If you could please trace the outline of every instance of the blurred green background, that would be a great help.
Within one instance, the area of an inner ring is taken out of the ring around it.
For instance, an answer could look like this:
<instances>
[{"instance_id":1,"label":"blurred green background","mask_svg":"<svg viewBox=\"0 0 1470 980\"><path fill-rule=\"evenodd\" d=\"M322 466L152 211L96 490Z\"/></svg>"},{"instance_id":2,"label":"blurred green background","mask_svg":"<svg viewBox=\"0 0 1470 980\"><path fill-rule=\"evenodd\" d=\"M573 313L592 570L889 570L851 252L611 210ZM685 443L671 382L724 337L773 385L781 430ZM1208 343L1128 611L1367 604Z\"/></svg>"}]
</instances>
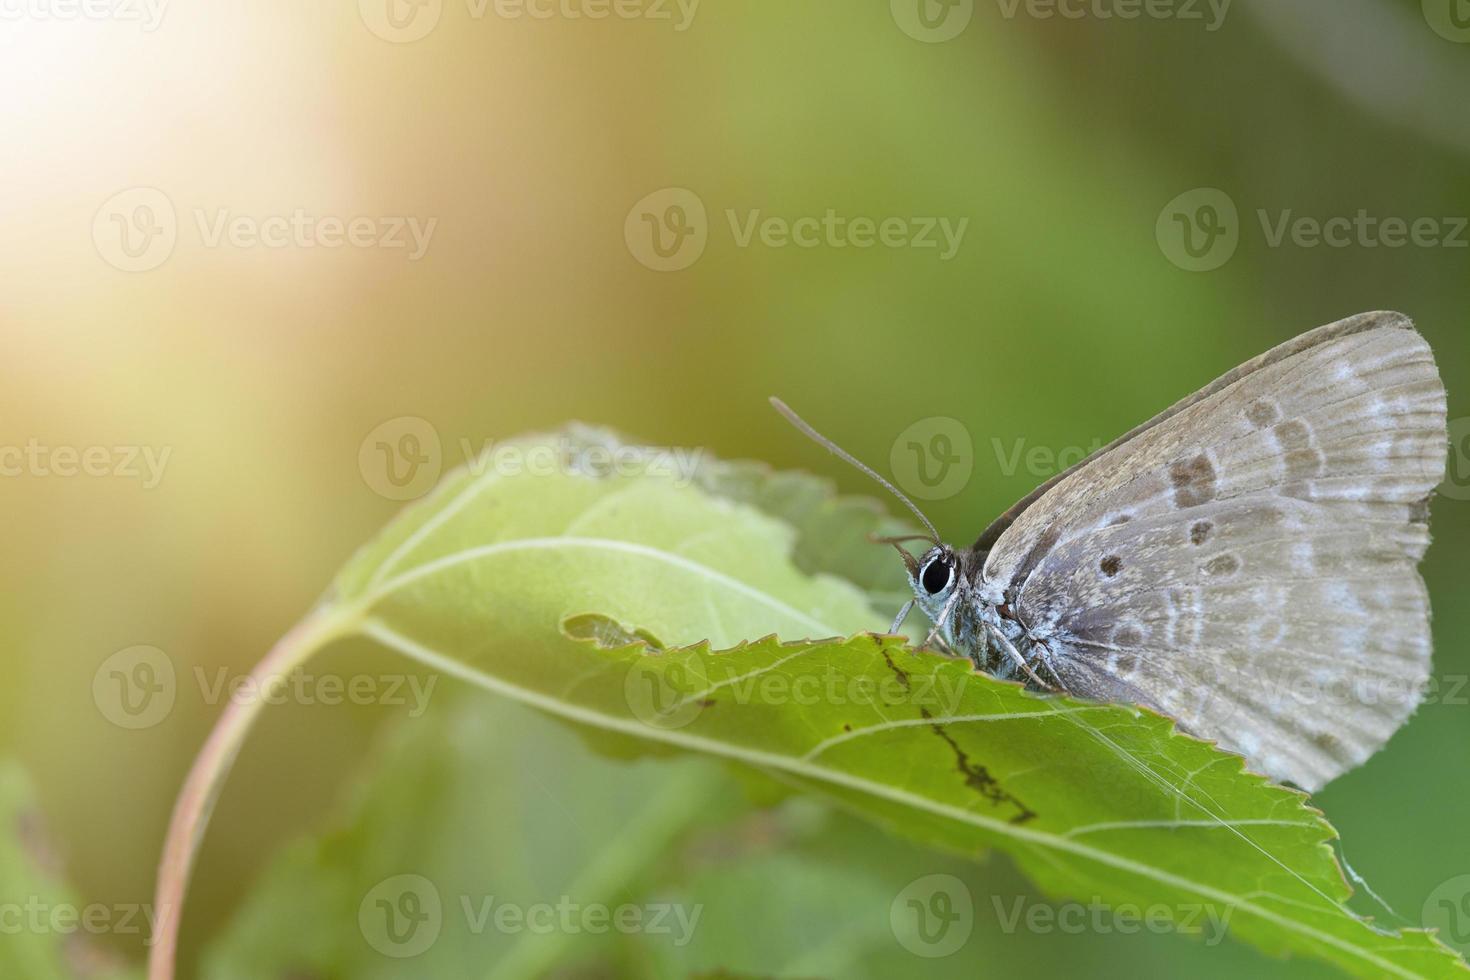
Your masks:
<instances>
[{"instance_id":1,"label":"blurred green background","mask_svg":"<svg viewBox=\"0 0 1470 980\"><path fill-rule=\"evenodd\" d=\"M970 481L926 510L951 541L967 544L992 516L1052 473L1044 463L1006 465L1018 447L1052 454L1110 439L1245 359L1312 326L1368 309L1398 309L1414 317L1437 352L1455 420L1468 415L1470 215L1470 36L1451 16L1460 0L1240 0L1226 6L1163 4L1177 16L1108 17L1127 3L1070 4L1076 19L1033 4L921 2L635 4L595 19L596 0L563 0L537 8L462 0L220 6L113 4L107 16L65 16L35 0L0 16L0 281L0 442L9 447L142 447L170 453L161 480L20 470L0 479L6 537L0 584L0 749L26 766L79 896L110 905L146 902L173 795L218 710L187 684L167 718L139 731L114 726L93 700L93 676L112 653L141 643L162 649L180 672L243 674L314 601L343 560L397 510L358 452L379 424L409 415L432 425L445 467L461 461L461 447L575 419L614 426L640 439L829 473L846 492L870 493L865 481L793 434L765 403L779 393L857 455L887 470L897 435L935 415L963 421L974 450ZM1439 883L1470 871L1463 817L1470 803L1470 691L1454 684L1468 672L1470 465L1463 438L1432 519L1436 540L1425 567L1436 610L1436 674L1450 683L1379 756L1317 795L1358 871L1410 923ZM207 839L183 936L189 959L226 926L271 852L328 821L347 781L400 710L291 705L270 712L240 761ZM985 903L974 940L945 968L983 976L1030 967L1100 976L1317 975L1315 968L1168 937L1003 935ZM851 245L821 234L812 248L741 236L753 212L790 221L831 212L844 218L968 221L956 249ZM432 232L424 248L249 244L249 228L299 211L314 218L411 218ZM1281 220L1359 215L1431 222L1431 238L1394 247L1356 229L1335 245L1273 234ZM673 236L671 204L683 210L704 251L658 258L647 221ZM1029 894L1003 858L967 870L975 893ZM105 936L117 956L140 957L138 936Z\"/></svg>"}]
</instances>

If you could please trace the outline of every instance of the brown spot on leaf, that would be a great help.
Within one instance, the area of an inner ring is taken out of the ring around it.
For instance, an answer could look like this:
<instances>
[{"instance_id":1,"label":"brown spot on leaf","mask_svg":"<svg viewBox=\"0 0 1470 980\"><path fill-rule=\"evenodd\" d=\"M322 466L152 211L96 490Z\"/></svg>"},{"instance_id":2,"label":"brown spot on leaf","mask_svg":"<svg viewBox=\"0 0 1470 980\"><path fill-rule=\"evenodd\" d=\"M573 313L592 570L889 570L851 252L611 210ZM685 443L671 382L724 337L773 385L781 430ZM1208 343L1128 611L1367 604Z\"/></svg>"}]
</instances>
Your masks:
<instances>
[{"instance_id":1,"label":"brown spot on leaf","mask_svg":"<svg viewBox=\"0 0 1470 980\"><path fill-rule=\"evenodd\" d=\"M1102 559L1099 566L1102 572L1106 577L1111 578L1115 577L1122 570L1122 563L1121 558L1116 555L1108 555Z\"/></svg>"}]
</instances>

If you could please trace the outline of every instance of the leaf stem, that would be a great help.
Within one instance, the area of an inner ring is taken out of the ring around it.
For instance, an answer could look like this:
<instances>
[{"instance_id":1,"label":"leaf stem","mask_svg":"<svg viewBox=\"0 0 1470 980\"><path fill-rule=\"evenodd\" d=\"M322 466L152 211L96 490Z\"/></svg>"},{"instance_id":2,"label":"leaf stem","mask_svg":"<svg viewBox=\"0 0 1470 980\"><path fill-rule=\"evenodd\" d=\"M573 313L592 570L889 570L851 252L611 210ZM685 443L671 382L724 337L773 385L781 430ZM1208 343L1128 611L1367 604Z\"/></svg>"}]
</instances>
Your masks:
<instances>
[{"instance_id":1,"label":"leaf stem","mask_svg":"<svg viewBox=\"0 0 1470 980\"><path fill-rule=\"evenodd\" d=\"M329 605L316 609L281 638L250 674L262 696L243 700L230 699L193 764L174 807L161 858L155 894L159 930L149 951L148 980L173 980L180 920L189 879L204 833L227 776L251 727L270 698L265 696L271 686L284 680L284 674L302 663L329 642L350 631L354 618Z\"/></svg>"}]
</instances>

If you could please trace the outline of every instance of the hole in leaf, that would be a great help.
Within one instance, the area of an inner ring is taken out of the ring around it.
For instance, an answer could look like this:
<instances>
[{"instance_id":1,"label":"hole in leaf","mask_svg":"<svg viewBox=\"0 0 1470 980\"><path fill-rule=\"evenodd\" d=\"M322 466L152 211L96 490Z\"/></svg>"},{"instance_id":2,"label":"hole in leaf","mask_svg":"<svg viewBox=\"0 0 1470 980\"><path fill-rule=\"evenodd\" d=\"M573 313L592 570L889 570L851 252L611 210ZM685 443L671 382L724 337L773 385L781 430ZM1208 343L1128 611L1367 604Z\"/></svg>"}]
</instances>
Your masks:
<instances>
[{"instance_id":1,"label":"hole in leaf","mask_svg":"<svg viewBox=\"0 0 1470 980\"><path fill-rule=\"evenodd\" d=\"M568 637L579 640L591 640L601 647L610 649L642 644L654 650L663 650L665 644L650 632L641 628L624 626L613 619L601 614L589 613L570 616L562 621L561 630Z\"/></svg>"}]
</instances>

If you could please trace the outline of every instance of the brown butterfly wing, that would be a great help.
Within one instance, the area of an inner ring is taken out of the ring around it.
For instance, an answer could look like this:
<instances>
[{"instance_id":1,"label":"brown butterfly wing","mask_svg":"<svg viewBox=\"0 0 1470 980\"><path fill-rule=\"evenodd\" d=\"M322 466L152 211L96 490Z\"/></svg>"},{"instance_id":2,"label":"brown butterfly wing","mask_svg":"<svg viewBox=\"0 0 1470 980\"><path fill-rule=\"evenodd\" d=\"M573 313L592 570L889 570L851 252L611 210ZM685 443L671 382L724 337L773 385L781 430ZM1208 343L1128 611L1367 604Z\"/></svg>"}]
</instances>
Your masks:
<instances>
[{"instance_id":1,"label":"brown butterfly wing","mask_svg":"<svg viewBox=\"0 0 1470 980\"><path fill-rule=\"evenodd\" d=\"M1053 651L1052 661L1067 690L1086 697L1138 702L1175 717L1184 728L1246 756L1253 767L1311 790L1370 756L1417 706L1430 664L1429 604L1417 566L1428 544L1428 499L1445 474L1446 396L1428 345L1402 315L1375 312L1312 331L1239 368L1059 477L1001 519L984 568L985 581L1001 584L1021 621Z\"/></svg>"}]
</instances>

